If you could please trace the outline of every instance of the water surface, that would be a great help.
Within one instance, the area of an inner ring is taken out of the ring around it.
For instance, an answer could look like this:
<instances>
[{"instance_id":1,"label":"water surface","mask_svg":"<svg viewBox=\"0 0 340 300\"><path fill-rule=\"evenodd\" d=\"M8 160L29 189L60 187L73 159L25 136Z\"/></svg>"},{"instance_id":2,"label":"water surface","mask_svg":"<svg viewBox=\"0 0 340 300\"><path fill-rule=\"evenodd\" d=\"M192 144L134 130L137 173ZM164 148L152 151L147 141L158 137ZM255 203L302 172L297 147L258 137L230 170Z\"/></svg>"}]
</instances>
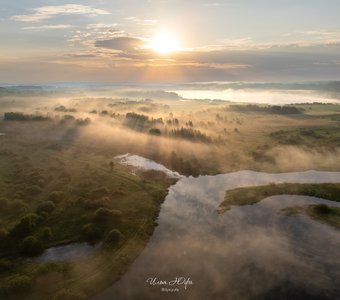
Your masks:
<instances>
[{"instance_id":1,"label":"water surface","mask_svg":"<svg viewBox=\"0 0 340 300\"><path fill-rule=\"evenodd\" d=\"M163 165L156 162L140 156L138 155L134 155L127 153L129 154L119 155L115 157L121 164L126 165L132 166L140 169L147 170L154 170L164 172L168 177L175 178L185 178L177 172L175 172L167 168Z\"/></svg>"},{"instance_id":2,"label":"water surface","mask_svg":"<svg viewBox=\"0 0 340 300\"><path fill-rule=\"evenodd\" d=\"M44 253L33 259L38 262L59 261L75 261L88 258L96 253L99 248L100 248L100 244L94 245L90 245L87 243L76 243L72 244L60 246L45 249Z\"/></svg>"}]
</instances>

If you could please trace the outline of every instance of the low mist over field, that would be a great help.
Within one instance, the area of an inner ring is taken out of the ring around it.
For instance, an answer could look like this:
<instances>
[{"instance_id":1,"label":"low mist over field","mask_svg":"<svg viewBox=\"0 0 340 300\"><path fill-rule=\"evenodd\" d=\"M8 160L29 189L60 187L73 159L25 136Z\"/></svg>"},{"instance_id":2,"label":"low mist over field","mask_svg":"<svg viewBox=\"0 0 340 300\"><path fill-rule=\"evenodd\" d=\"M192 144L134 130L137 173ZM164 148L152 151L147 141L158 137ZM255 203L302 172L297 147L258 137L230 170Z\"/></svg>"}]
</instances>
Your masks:
<instances>
[{"instance_id":1,"label":"low mist over field","mask_svg":"<svg viewBox=\"0 0 340 300\"><path fill-rule=\"evenodd\" d=\"M215 84L181 86L181 91L174 92L150 87L97 85L93 86L79 85L35 86L6 86L1 89L0 100L2 104L0 109L4 116L4 129L11 130L26 123L36 127L38 136L45 136L44 132L56 129L54 139L56 144L85 143L91 147L102 146L92 151L100 151L101 147L115 154L130 152L151 158L187 175L219 173L245 169L276 171L337 168L339 151L338 127L340 108L337 99L330 96L323 90L330 85L337 87L337 83L292 84L289 90L282 90L287 84L235 84L224 85L227 89L225 93L232 95L232 101L211 98L202 100L183 97L179 95L191 92L185 89L194 87L200 92L199 88L205 88L206 94L218 92ZM59 130L72 132L66 142ZM19 113L12 118L15 123L11 122L11 112ZM218 87L223 94L223 84L219 84ZM310 89L304 91L302 87Z\"/></svg>"}]
</instances>

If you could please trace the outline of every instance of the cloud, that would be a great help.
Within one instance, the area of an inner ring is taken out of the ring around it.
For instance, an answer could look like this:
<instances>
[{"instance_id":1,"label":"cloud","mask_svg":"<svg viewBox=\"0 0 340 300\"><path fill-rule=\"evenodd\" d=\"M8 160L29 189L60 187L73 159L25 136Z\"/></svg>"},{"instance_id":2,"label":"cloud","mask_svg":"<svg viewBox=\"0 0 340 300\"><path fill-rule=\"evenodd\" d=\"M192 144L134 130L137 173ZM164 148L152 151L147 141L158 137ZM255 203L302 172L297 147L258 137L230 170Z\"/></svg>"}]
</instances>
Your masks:
<instances>
[{"instance_id":1,"label":"cloud","mask_svg":"<svg viewBox=\"0 0 340 300\"><path fill-rule=\"evenodd\" d=\"M121 30L114 28L113 24L108 24L108 27L103 24L91 24L84 30L79 30L72 32L72 35L67 40L72 43L77 43L87 47L93 48L97 41L105 41L124 36L125 32Z\"/></svg>"},{"instance_id":2,"label":"cloud","mask_svg":"<svg viewBox=\"0 0 340 300\"><path fill-rule=\"evenodd\" d=\"M120 24L115 23L111 24L97 23L93 23L95 24L90 24L85 27L89 30L97 30L110 29L118 26Z\"/></svg>"},{"instance_id":3,"label":"cloud","mask_svg":"<svg viewBox=\"0 0 340 300\"><path fill-rule=\"evenodd\" d=\"M111 13L101 9L97 9L90 6L74 4L64 4L66 5L50 6L45 6L33 9L33 13L25 15L17 15L10 18L13 20L23 22L39 22L45 20L50 19L58 15L86 15L90 16L107 15Z\"/></svg>"},{"instance_id":4,"label":"cloud","mask_svg":"<svg viewBox=\"0 0 340 300\"><path fill-rule=\"evenodd\" d=\"M144 43L141 39L128 37L119 37L115 38L106 40L99 40L95 42L95 46L98 47L105 48L122 51L133 52L142 48L144 44Z\"/></svg>"},{"instance_id":5,"label":"cloud","mask_svg":"<svg viewBox=\"0 0 340 300\"><path fill-rule=\"evenodd\" d=\"M63 29L72 28L76 26L65 24L59 24L57 25L48 25L34 26L24 27L21 29L26 30L32 30L37 31L52 30Z\"/></svg>"},{"instance_id":6,"label":"cloud","mask_svg":"<svg viewBox=\"0 0 340 300\"><path fill-rule=\"evenodd\" d=\"M293 41L268 42L258 41L248 37L237 39L222 40L219 44L196 48L186 48L165 57L146 47L147 38L131 37L124 31L107 32L111 27L104 24L93 25L86 31L84 36L76 36L85 45L89 47L89 52L95 53L98 60L106 63L105 68L123 70L128 74L135 77L124 77L124 73L120 73L122 78L134 81L182 81L255 80L265 81L275 77L281 80L304 78L314 80L329 79L339 74L340 44L329 44L330 40L334 41L338 38L336 32L318 32L292 33ZM318 36L325 36L325 39L319 39ZM77 35L82 34L77 31Z\"/></svg>"},{"instance_id":7,"label":"cloud","mask_svg":"<svg viewBox=\"0 0 340 300\"><path fill-rule=\"evenodd\" d=\"M95 58L96 56L95 54L87 53L70 53L72 54L68 54L64 55L65 57L74 58Z\"/></svg>"},{"instance_id":8,"label":"cloud","mask_svg":"<svg viewBox=\"0 0 340 300\"><path fill-rule=\"evenodd\" d=\"M311 31L304 31L300 33L303 36L307 37L307 41L304 43L308 46L313 44L322 46L325 45L331 45L340 44L340 32L338 31L329 31L317 30L313 30ZM308 40L310 40L309 44Z\"/></svg>"},{"instance_id":9,"label":"cloud","mask_svg":"<svg viewBox=\"0 0 340 300\"><path fill-rule=\"evenodd\" d=\"M281 36L284 37L289 37L289 40L272 41L268 42L254 40L254 39L250 37L246 37L237 39L227 39L221 40L219 44L215 45L208 45L204 47L200 48L192 49L190 50L197 51L211 51L228 50L232 51L259 50L269 50L288 51L295 50L299 48L316 48L332 46L336 45L340 45L340 32L334 31L326 31L317 30L313 31L304 31L288 33Z\"/></svg>"},{"instance_id":10,"label":"cloud","mask_svg":"<svg viewBox=\"0 0 340 300\"><path fill-rule=\"evenodd\" d=\"M18 58L16 56L10 55L0 54L0 63L5 62L12 62L17 61Z\"/></svg>"},{"instance_id":11,"label":"cloud","mask_svg":"<svg viewBox=\"0 0 340 300\"><path fill-rule=\"evenodd\" d=\"M127 17L126 20L130 22L137 24L135 25L146 26L152 26L157 24L158 22L158 20L154 19L141 19L137 17L133 16L131 17Z\"/></svg>"}]
</instances>

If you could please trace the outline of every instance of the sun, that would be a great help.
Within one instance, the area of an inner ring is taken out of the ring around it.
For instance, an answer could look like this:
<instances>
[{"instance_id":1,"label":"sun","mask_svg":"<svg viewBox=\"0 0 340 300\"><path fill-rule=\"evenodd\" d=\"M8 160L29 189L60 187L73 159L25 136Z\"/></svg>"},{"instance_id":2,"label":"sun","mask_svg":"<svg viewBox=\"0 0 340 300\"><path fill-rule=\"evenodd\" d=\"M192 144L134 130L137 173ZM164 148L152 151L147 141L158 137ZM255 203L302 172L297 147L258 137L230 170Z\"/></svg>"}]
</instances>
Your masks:
<instances>
[{"instance_id":1,"label":"sun","mask_svg":"<svg viewBox=\"0 0 340 300\"><path fill-rule=\"evenodd\" d=\"M177 38L171 33L167 31L160 31L152 38L149 47L161 55L166 55L170 54L179 50L179 44Z\"/></svg>"}]
</instances>

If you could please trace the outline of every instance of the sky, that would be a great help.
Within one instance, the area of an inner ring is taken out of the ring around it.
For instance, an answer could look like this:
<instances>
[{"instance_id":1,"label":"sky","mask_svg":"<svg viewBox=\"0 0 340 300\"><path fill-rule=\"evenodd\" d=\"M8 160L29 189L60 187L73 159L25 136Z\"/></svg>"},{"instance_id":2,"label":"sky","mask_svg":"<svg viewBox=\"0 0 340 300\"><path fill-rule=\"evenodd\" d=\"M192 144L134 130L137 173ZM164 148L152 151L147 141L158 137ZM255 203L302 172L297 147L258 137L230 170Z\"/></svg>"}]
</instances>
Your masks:
<instances>
[{"instance_id":1,"label":"sky","mask_svg":"<svg viewBox=\"0 0 340 300\"><path fill-rule=\"evenodd\" d=\"M231 81L280 82L332 80L340 80L340 0L212 0L116 0L76 1L0 0L0 83L42 83L65 82L120 83L165 83Z\"/></svg>"}]
</instances>

